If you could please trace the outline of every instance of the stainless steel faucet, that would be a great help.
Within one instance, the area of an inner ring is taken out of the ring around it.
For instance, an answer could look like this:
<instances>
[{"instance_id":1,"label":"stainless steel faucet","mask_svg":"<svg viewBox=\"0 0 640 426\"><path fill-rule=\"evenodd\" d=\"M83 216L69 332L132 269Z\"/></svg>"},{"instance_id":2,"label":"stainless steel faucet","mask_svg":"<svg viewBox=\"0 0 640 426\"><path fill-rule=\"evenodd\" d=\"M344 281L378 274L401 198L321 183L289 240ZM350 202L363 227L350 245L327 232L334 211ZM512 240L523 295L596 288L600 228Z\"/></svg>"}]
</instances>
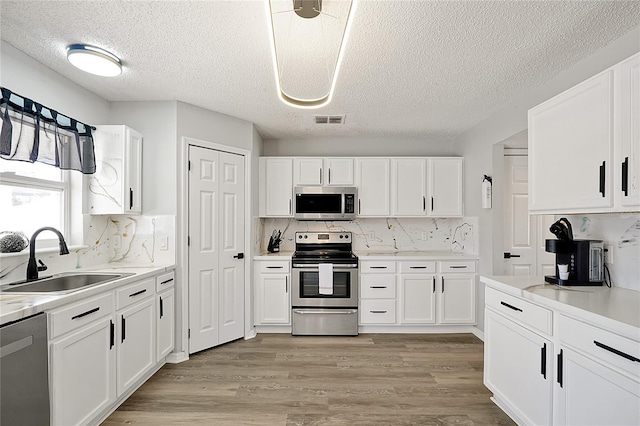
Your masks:
<instances>
[{"instance_id":1,"label":"stainless steel faucet","mask_svg":"<svg viewBox=\"0 0 640 426\"><path fill-rule=\"evenodd\" d=\"M43 231L51 231L57 234L59 241L60 255L70 254L63 236L61 232L52 227L42 227L34 232L30 240L30 255L27 268L27 273L26 277L27 281L38 280L38 272L46 270L47 268L42 261L38 261L42 266L37 266L35 255L35 242L38 235Z\"/></svg>"}]
</instances>

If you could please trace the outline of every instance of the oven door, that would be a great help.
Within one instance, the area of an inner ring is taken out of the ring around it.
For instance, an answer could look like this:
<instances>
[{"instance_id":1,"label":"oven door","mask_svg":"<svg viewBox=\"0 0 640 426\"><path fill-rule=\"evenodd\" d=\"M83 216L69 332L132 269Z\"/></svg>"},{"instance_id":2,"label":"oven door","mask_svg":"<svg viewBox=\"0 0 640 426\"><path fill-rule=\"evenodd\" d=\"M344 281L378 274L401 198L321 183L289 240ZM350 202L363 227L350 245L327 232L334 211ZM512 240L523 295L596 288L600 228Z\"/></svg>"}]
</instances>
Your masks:
<instances>
[{"instance_id":1,"label":"oven door","mask_svg":"<svg viewBox=\"0 0 640 426\"><path fill-rule=\"evenodd\" d=\"M319 289L319 277L318 264L292 268L292 307L296 308L301 307L328 307L357 308L358 304L358 271L357 267L351 266L333 265L333 294L330 295L320 294Z\"/></svg>"}]
</instances>

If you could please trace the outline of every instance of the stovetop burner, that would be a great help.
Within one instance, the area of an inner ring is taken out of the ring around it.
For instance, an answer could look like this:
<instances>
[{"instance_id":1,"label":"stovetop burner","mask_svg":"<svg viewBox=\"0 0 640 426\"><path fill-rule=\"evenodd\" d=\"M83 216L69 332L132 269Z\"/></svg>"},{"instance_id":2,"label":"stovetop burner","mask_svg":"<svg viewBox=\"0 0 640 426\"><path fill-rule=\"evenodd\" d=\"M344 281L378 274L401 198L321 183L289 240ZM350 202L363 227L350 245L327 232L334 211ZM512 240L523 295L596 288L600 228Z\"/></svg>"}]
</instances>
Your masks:
<instances>
[{"instance_id":1,"label":"stovetop burner","mask_svg":"<svg viewBox=\"0 0 640 426\"><path fill-rule=\"evenodd\" d=\"M314 232L298 232L295 234L296 250L291 260L298 264L311 263L357 263L357 256L352 253L351 232L326 232L322 233Z\"/></svg>"}]
</instances>

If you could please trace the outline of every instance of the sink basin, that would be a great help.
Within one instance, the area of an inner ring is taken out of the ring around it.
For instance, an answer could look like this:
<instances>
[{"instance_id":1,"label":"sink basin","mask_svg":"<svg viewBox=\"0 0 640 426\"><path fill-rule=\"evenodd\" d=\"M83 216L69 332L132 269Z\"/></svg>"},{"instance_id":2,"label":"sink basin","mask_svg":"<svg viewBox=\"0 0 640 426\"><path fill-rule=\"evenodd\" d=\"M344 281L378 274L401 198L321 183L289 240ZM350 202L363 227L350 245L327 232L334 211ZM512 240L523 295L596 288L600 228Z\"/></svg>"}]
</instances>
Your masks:
<instances>
[{"instance_id":1,"label":"sink basin","mask_svg":"<svg viewBox=\"0 0 640 426\"><path fill-rule=\"evenodd\" d=\"M78 274L67 274L40 279L36 281L26 282L11 284L1 290L4 293L38 293L61 292L68 292L81 289L90 286L104 283L118 279L133 274L127 273L80 273Z\"/></svg>"}]
</instances>

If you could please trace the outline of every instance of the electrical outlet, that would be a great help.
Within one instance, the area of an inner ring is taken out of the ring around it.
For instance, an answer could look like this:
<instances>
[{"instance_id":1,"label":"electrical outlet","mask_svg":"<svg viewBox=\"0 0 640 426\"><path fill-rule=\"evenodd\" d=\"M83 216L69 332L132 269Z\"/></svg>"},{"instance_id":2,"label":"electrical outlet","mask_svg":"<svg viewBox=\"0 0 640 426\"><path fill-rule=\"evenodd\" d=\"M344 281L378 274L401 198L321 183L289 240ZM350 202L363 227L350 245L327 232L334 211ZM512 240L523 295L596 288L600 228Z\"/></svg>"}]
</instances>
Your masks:
<instances>
[{"instance_id":1,"label":"electrical outlet","mask_svg":"<svg viewBox=\"0 0 640 426\"><path fill-rule=\"evenodd\" d=\"M428 232L424 231L422 233L421 239L424 241L428 240L427 239L427 233Z\"/></svg>"},{"instance_id":2,"label":"electrical outlet","mask_svg":"<svg viewBox=\"0 0 640 426\"><path fill-rule=\"evenodd\" d=\"M604 263L607 264L612 265L614 262L613 263L614 246L611 244L606 244L604 247Z\"/></svg>"},{"instance_id":3,"label":"electrical outlet","mask_svg":"<svg viewBox=\"0 0 640 426\"><path fill-rule=\"evenodd\" d=\"M375 240L375 232L373 231L369 231L368 236L368 240L371 241Z\"/></svg>"}]
</instances>

